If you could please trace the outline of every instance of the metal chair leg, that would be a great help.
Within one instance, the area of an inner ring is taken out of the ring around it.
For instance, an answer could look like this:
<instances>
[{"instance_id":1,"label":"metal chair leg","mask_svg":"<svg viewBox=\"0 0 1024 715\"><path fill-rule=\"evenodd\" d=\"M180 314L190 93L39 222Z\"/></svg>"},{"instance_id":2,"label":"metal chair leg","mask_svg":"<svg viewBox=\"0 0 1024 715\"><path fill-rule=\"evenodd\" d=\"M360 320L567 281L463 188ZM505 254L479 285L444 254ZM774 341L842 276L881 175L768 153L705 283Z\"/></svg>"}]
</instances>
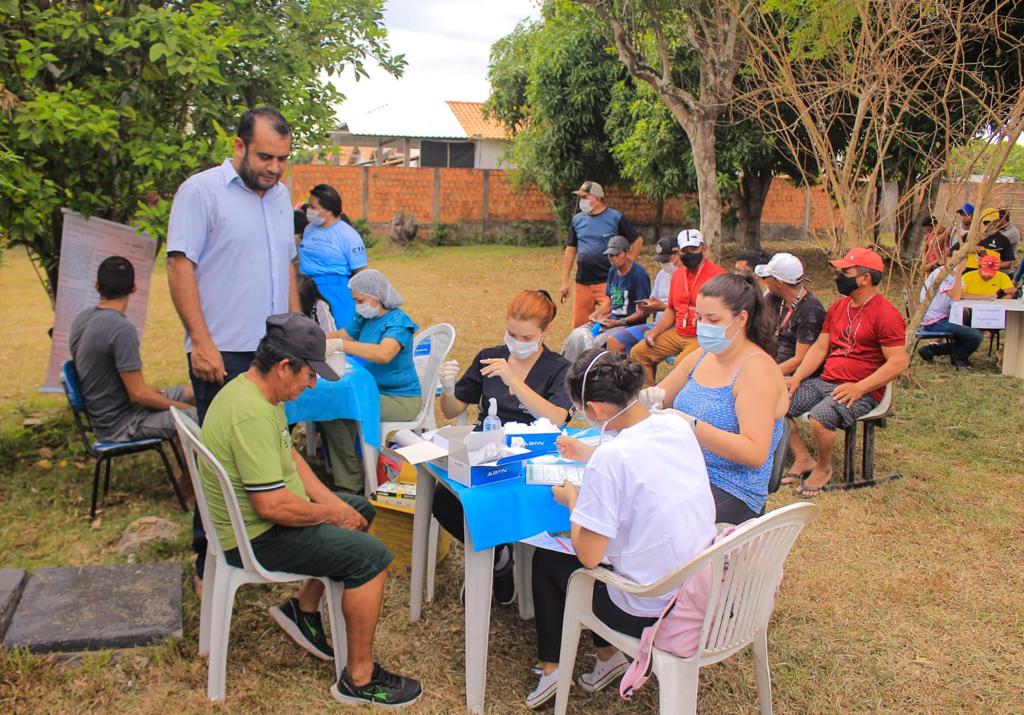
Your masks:
<instances>
[{"instance_id":1,"label":"metal chair leg","mask_svg":"<svg viewBox=\"0 0 1024 715\"><path fill-rule=\"evenodd\" d=\"M92 488L91 505L89 514L90 520L94 520L96 518L96 514L100 476L100 472L102 465L106 458L100 455L95 463L93 484Z\"/></svg>"},{"instance_id":2,"label":"metal chair leg","mask_svg":"<svg viewBox=\"0 0 1024 715\"><path fill-rule=\"evenodd\" d=\"M182 510L187 512L188 508L184 497L176 480L175 480L171 464L163 448L162 443L154 448L159 454L165 468L167 476L176 495Z\"/></svg>"},{"instance_id":3,"label":"metal chair leg","mask_svg":"<svg viewBox=\"0 0 1024 715\"><path fill-rule=\"evenodd\" d=\"M112 458L107 458L105 468L105 473L103 493L104 497L108 496L109 491L110 477L111 470Z\"/></svg>"}]
</instances>

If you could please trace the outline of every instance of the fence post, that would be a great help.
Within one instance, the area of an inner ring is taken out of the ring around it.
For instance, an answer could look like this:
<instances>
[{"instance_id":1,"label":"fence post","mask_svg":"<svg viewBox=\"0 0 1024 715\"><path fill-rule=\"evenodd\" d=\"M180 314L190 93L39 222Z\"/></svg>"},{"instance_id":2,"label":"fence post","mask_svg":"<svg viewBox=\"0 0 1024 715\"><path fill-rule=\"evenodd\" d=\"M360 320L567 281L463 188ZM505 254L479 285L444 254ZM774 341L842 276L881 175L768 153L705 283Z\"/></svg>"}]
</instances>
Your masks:
<instances>
[{"instance_id":1,"label":"fence post","mask_svg":"<svg viewBox=\"0 0 1024 715\"><path fill-rule=\"evenodd\" d=\"M441 218L441 168L434 168L433 196L432 221L435 224L439 223Z\"/></svg>"},{"instance_id":2,"label":"fence post","mask_svg":"<svg viewBox=\"0 0 1024 715\"><path fill-rule=\"evenodd\" d=\"M490 173L489 169L483 169L482 208L482 214L481 227L482 239L486 244L488 231L489 217L489 195Z\"/></svg>"},{"instance_id":3,"label":"fence post","mask_svg":"<svg viewBox=\"0 0 1024 715\"><path fill-rule=\"evenodd\" d=\"M370 182L370 168L367 164L362 167L363 178L362 187L362 199L361 203L362 215L363 220L369 221L369 200L370 190L369 186Z\"/></svg>"}]
</instances>

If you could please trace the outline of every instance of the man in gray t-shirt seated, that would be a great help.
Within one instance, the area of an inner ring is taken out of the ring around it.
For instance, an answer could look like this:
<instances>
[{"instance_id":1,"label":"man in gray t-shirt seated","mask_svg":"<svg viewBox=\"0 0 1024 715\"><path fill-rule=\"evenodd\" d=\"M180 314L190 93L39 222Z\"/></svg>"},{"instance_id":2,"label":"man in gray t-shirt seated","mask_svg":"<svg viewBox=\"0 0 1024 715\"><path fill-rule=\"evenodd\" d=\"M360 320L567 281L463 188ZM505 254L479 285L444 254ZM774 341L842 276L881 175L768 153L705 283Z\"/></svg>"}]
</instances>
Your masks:
<instances>
[{"instance_id":1,"label":"man in gray t-shirt seated","mask_svg":"<svg viewBox=\"0 0 1024 715\"><path fill-rule=\"evenodd\" d=\"M126 317L128 301L136 289L134 268L128 260L118 255L103 260L98 269L96 287L100 295L99 304L79 314L72 323L69 340L71 354L78 375L87 415L97 439L101 441L127 441L151 437L175 439L175 428L169 409L173 405L196 419L192 391L189 386L177 386L161 391L147 384L143 376L138 331Z\"/></svg>"}]
</instances>

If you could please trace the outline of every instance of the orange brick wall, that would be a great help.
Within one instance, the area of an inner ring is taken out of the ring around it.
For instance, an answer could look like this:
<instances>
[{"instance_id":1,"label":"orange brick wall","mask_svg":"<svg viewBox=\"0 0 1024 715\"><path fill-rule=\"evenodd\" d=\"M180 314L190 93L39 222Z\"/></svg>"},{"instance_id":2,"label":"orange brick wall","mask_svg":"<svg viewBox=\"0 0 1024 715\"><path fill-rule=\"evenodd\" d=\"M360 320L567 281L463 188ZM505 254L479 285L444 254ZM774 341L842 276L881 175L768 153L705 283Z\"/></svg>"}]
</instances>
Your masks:
<instances>
[{"instance_id":1,"label":"orange brick wall","mask_svg":"<svg viewBox=\"0 0 1024 715\"><path fill-rule=\"evenodd\" d=\"M310 188L319 183L331 184L342 194L344 211L353 219L362 218L376 224L388 223L396 211L412 212L420 224L478 222L554 221L547 196L531 186L515 190L504 170L487 170L487 212L484 212L484 170L451 168L438 169L413 167L293 165L288 179L294 201L298 203L306 200ZM787 179L775 179L769 192L762 217L762 224L799 231L804 227L805 188L793 186ZM607 187L607 203L621 211L637 226L648 228L655 226L658 202L632 194L626 186ZM833 208L821 187L811 187L810 231L828 228ZM687 205L697 201L694 196L672 197L665 201L663 223L668 227L684 225ZM434 216L435 171L439 176L438 216ZM363 210L364 181L369 181L367 196L368 211Z\"/></svg>"}]
</instances>

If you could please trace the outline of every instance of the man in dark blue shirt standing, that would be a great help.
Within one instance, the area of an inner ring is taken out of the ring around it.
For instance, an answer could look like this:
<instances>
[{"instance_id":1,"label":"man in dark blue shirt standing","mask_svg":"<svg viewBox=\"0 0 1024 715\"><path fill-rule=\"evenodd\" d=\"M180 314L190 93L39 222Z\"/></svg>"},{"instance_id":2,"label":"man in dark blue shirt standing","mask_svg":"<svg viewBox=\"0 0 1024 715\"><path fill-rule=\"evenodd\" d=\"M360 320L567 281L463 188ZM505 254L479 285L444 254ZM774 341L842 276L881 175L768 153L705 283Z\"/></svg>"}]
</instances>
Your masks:
<instances>
[{"instance_id":1,"label":"man in dark blue shirt standing","mask_svg":"<svg viewBox=\"0 0 1024 715\"><path fill-rule=\"evenodd\" d=\"M603 188L594 181L585 181L574 194L580 197L580 211L573 217L564 255L561 291L561 302L565 302L569 295L569 275L575 259L577 268L573 301L573 329L586 323L605 293L607 276L611 266L605 253L610 239L615 236L624 236L632 243L629 252L632 259L636 261L643 244L642 234L623 217L622 213L605 205Z\"/></svg>"}]
</instances>

